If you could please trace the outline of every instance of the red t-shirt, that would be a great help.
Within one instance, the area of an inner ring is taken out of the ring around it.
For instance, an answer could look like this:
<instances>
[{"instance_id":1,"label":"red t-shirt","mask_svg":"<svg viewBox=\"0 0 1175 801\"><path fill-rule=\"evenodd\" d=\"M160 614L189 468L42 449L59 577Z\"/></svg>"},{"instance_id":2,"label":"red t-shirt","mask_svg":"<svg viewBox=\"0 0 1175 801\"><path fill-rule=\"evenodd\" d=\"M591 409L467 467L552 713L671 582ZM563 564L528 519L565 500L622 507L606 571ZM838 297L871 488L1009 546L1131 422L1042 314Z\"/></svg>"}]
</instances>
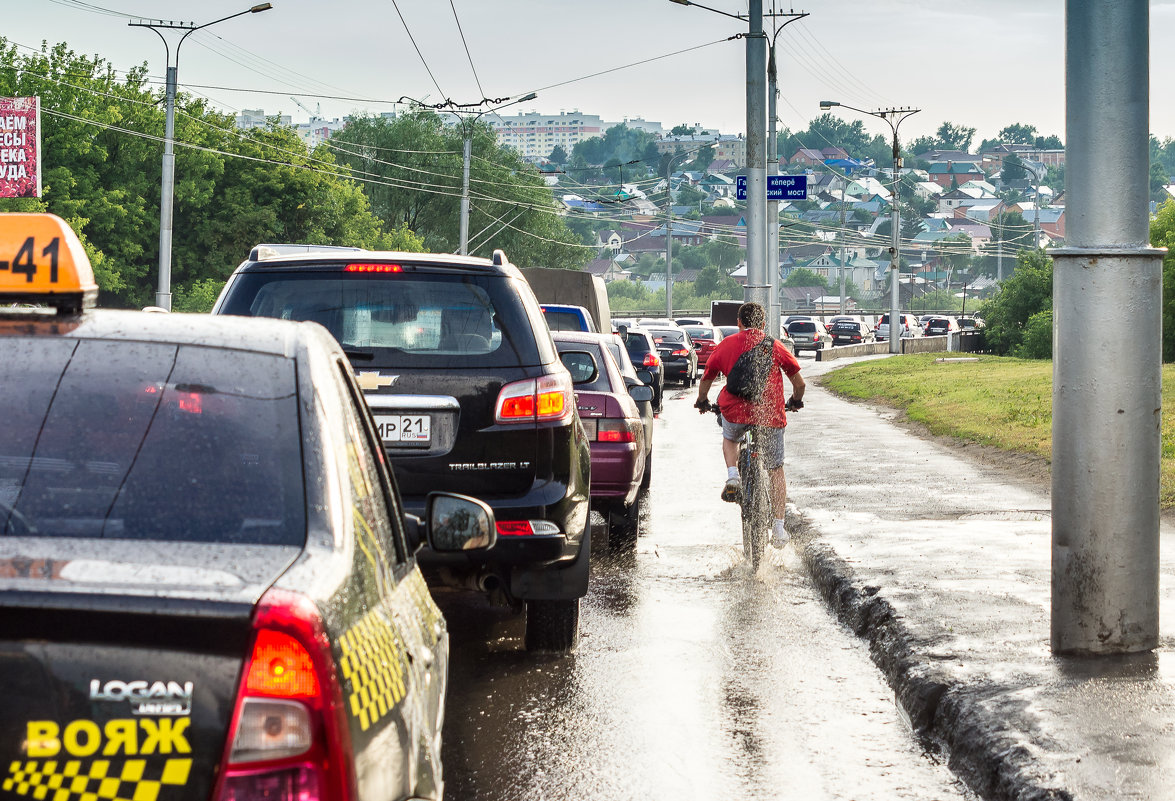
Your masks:
<instances>
[{"instance_id":1,"label":"red t-shirt","mask_svg":"<svg viewBox=\"0 0 1175 801\"><path fill-rule=\"evenodd\" d=\"M778 369L772 371L762 398L759 403L755 404L733 396L723 388L718 397L718 405L724 418L733 423L748 423L776 428L786 427L785 393L781 371L789 377L799 372L801 368L794 355L787 350L779 340L775 340L773 349L774 363ZM747 329L723 339L711 353L702 380L713 380L718 374L727 375L733 368L739 357L747 350L761 344L766 334L760 329Z\"/></svg>"}]
</instances>

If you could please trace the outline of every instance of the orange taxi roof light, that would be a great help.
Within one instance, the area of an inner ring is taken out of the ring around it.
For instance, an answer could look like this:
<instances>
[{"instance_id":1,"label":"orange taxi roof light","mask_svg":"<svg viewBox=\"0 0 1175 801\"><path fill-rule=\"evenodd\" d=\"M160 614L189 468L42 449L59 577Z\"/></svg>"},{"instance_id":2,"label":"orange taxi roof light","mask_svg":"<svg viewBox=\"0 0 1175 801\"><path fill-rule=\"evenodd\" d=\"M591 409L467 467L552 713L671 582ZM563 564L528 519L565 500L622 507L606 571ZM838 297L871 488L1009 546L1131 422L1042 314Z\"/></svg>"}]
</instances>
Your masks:
<instances>
[{"instance_id":1,"label":"orange taxi roof light","mask_svg":"<svg viewBox=\"0 0 1175 801\"><path fill-rule=\"evenodd\" d=\"M91 264L77 235L63 219L50 213L0 213L0 304L16 303L55 307L59 313L76 313L95 304L98 290Z\"/></svg>"}]
</instances>

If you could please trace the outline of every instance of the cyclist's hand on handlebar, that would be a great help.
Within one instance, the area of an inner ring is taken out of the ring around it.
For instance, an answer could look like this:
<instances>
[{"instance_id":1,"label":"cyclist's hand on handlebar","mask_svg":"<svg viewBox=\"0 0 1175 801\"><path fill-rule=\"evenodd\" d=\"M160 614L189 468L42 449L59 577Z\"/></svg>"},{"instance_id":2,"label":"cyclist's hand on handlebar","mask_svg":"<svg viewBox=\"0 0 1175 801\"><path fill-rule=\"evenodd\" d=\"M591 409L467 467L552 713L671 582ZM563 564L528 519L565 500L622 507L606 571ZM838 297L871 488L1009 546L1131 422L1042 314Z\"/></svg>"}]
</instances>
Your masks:
<instances>
[{"instance_id":1,"label":"cyclist's hand on handlebar","mask_svg":"<svg viewBox=\"0 0 1175 801\"><path fill-rule=\"evenodd\" d=\"M796 412L804 407L804 402L793 397L786 402L785 407L787 411Z\"/></svg>"},{"instance_id":2,"label":"cyclist's hand on handlebar","mask_svg":"<svg viewBox=\"0 0 1175 801\"><path fill-rule=\"evenodd\" d=\"M700 398L695 402L694 406L701 413L706 413L710 411L712 407L707 398Z\"/></svg>"}]
</instances>

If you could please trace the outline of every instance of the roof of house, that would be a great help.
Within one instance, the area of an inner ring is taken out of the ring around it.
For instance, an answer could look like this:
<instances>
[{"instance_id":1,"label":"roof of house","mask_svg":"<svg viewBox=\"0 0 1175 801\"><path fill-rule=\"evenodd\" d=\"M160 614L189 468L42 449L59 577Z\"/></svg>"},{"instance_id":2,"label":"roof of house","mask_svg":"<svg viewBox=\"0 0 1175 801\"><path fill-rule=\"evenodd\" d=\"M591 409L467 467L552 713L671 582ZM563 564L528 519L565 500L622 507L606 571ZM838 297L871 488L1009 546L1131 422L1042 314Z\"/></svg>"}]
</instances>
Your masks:
<instances>
[{"instance_id":1,"label":"roof of house","mask_svg":"<svg viewBox=\"0 0 1175 801\"><path fill-rule=\"evenodd\" d=\"M933 169L934 162L968 162L977 163L983 160L981 156L958 150L931 150L914 156L916 160L930 162Z\"/></svg>"},{"instance_id":2,"label":"roof of house","mask_svg":"<svg viewBox=\"0 0 1175 801\"><path fill-rule=\"evenodd\" d=\"M950 161L930 164L929 174L933 175L941 175L945 174L950 175L984 175L982 170L975 162L967 162Z\"/></svg>"}]
</instances>

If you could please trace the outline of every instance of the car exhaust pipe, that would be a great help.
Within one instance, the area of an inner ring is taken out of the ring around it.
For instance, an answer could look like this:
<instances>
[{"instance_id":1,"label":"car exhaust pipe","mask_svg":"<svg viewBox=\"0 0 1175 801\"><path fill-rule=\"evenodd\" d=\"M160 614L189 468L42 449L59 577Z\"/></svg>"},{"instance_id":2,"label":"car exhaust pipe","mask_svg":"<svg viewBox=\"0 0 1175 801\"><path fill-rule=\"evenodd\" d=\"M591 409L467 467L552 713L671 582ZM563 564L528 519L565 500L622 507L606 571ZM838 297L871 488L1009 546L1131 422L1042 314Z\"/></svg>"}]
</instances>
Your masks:
<instances>
[{"instance_id":1,"label":"car exhaust pipe","mask_svg":"<svg viewBox=\"0 0 1175 801\"><path fill-rule=\"evenodd\" d=\"M477 584L479 590L488 594L492 594L501 587L501 580L495 573L485 573L478 577Z\"/></svg>"}]
</instances>

